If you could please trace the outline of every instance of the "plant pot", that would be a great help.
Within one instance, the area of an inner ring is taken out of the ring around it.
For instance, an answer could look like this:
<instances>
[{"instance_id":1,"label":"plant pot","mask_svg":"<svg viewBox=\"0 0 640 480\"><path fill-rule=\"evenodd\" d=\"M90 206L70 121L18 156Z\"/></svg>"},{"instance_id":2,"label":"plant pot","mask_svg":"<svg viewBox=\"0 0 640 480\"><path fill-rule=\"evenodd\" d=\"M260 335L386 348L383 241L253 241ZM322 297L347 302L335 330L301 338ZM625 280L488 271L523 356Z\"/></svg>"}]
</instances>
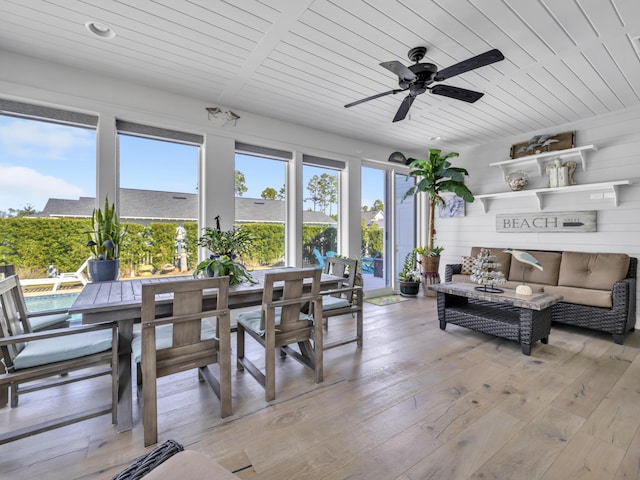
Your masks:
<instances>
[{"instance_id":1,"label":"plant pot","mask_svg":"<svg viewBox=\"0 0 640 480\"><path fill-rule=\"evenodd\" d=\"M400 280L399 282L400 294L403 296L409 296L414 297L418 294L420 286L420 282L406 281Z\"/></svg>"},{"instance_id":2,"label":"plant pot","mask_svg":"<svg viewBox=\"0 0 640 480\"><path fill-rule=\"evenodd\" d=\"M422 264L424 276L423 295L426 296L435 297L436 293L428 288L429 285L434 285L440 283L439 271L440 255L436 256L422 256Z\"/></svg>"},{"instance_id":3,"label":"plant pot","mask_svg":"<svg viewBox=\"0 0 640 480\"><path fill-rule=\"evenodd\" d=\"M101 282L118 280L120 271L120 262L119 258L114 260L88 260L88 270L92 282Z\"/></svg>"}]
</instances>

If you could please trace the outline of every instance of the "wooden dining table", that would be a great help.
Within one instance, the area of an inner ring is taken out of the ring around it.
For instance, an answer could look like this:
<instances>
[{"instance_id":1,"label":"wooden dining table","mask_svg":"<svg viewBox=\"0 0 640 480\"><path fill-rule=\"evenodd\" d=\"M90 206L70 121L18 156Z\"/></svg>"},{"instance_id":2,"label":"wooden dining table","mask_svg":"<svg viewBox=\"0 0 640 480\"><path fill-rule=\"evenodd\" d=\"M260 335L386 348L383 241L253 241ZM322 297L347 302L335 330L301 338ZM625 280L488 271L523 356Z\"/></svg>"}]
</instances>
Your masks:
<instances>
[{"instance_id":1,"label":"wooden dining table","mask_svg":"<svg viewBox=\"0 0 640 480\"><path fill-rule=\"evenodd\" d=\"M176 281L192 279L192 276L168 276L139 279L91 283L87 284L69 309L69 314L81 314L83 324L118 322L118 387L117 428L120 433L133 428L132 372L131 344L133 337L134 323L141 320L142 287L144 284ZM230 287L228 302L230 309L260 305L262 301L264 274L283 270L283 268L258 270L251 272L255 285L247 282ZM342 285L343 278L323 273L321 279L321 290L336 288ZM172 296L157 297L157 312L170 314L172 307ZM214 302L216 298L215 290L208 296L205 291L203 302Z\"/></svg>"}]
</instances>

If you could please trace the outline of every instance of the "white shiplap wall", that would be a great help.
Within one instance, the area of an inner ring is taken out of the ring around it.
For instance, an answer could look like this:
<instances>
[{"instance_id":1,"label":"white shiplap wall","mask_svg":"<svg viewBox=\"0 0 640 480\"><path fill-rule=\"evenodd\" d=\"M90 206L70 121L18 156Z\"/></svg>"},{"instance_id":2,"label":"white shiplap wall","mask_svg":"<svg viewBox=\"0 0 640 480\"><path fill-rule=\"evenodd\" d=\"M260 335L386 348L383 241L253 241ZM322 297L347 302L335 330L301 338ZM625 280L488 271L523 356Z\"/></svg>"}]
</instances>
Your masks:
<instances>
[{"instance_id":1,"label":"white shiplap wall","mask_svg":"<svg viewBox=\"0 0 640 480\"><path fill-rule=\"evenodd\" d=\"M491 199L485 214L479 201L466 205L466 216L462 218L436 218L437 244L445 246L441 263L441 272L443 276L445 263L459 263L461 255L468 255L470 248L475 245L535 249L613 252L621 252L640 258L640 107L565 125L547 132L533 132L529 136L510 138L463 151L458 159L454 159L454 165L467 168L470 174L467 183L474 194L505 192L509 190L498 167L489 167L490 163L509 159L509 149L512 144L521 142L538 133L557 133L576 130L576 146L594 144L599 150L587 153L586 172L579 166L574 176L577 183L582 184L627 179L633 181L632 186L620 186L617 208L610 199L590 200L590 192L546 195L543 201L544 211L574 211L597 210L597 232L589 233L497 233L495 227L496 213L532 213L539 210L535 198ZM530 173L529 188L541 188L546 185L547 176L537 177L531 175L532 170L526 170Z\"/></svg>"}]
</instances>

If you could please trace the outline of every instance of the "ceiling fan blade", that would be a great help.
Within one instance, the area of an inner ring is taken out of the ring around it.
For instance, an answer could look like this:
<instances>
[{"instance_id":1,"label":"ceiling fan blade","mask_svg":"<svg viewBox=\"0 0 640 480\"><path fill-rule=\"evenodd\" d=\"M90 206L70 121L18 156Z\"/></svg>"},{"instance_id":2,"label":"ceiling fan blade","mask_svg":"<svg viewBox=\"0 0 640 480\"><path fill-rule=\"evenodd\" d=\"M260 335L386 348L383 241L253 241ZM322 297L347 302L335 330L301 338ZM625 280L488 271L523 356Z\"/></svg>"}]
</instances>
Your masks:
<instances>
[{"instance_id":1,"label":"ceiling fan blade","mask_svg":"<svg viewBox=\"0 0 640 480\"><path fill-rule=\"evenodd\" d=\"M402 102L393 120L393 122L401 121L405 118L408 113L411 106L416 97L410 94L402 101Z\"/></svg>"},{"instance_id":2,"label":"ceiling fan blade","mask_svg":"<svg viewBox=\"0 0 640 480\"><path fill-rule=\"evenodd\" d=\"M385 96L391 94L395 94L407 90L405 89L396 89L374 95L354 102L344 105L345 109L365 102Z\"/></svg>"},{"instance_id":3,"label":"ceiling fan blade","mask_svg":"<svg viewBox=\"0 0 640 480\"><path fill-rule=\"evenodd\" d=\"M417 77L411 70L401 63L397 61L381 62L380 66L389 70L393 73L397 75L399 79L403 80L407 82L413 82Z\"/></svg>"},{"instance_id":4,"label":"ceiling fan blade","mask_svg":"<svg viewBox=\"0 0 640 480\"><path fill-rule=\"evenodd\" d=\"M446 68L438 72L434 79L436 81L441 81L484 66L503 60L504 58L503 54L498 49L494 49L484 53L468 59Z\"/></svg>"},{"instance_id":5,"label":"ceiling fan blade","mask_svg":"<svg viewBox=\"0 0 640 480\"><path fill-rule=\"evenodd\" d=\"M441 95L470 103L473 103L480 99L484 94L484 93L469 90L458 87L456 87L445 85L437 85L429 89L431 93Z\"/></svg>"}]
</instances>

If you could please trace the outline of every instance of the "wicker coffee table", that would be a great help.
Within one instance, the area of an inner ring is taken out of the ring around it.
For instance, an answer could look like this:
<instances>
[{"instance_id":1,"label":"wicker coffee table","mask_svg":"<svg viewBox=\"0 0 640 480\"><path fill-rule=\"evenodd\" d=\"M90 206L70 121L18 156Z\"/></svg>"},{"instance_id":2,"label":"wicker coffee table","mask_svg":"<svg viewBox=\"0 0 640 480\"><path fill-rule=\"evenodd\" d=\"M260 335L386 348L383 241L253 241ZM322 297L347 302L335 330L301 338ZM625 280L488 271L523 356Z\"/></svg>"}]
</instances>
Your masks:
<instances>
[{"instance_id":1,"label":"wicker coffee table","mask_svg":"<svg viewBox=\"0 0 640 480\"><path fill-rule=\"evenodd\" d=\"M429 289L436 291L440 328L445 331L447 323L450 323L515 341L521 344L523 354L530 355L532 344L539 340L544 344L548 343L551 323L551 306L562 300L561 296L542 293L535 293L529 296L517 295L513 289L503 289L503 293L492 293L478 290L475 284L459 282L449 282L429 286Z\"/></svg>"}]
</instances>

